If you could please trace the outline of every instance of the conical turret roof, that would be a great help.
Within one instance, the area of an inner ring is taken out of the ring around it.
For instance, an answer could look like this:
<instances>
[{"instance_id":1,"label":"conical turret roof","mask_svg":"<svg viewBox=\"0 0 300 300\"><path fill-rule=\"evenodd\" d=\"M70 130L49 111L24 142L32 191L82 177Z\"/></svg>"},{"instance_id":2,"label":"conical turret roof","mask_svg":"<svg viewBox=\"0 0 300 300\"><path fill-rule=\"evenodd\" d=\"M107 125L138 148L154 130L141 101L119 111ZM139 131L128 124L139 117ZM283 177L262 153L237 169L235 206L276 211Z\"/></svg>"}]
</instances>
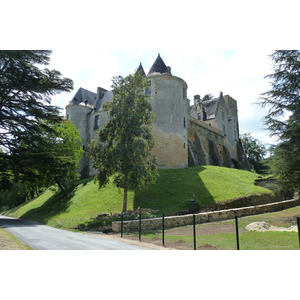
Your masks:
<instances>
[{"instance_id":1,"label":"conical turret roof","mask_svg":"<svg viewBox=\"0 0 300 300\"><path fill-rule=\"evenodd\" d=\"M170 68L166 66L164 62L160 56L160 54L158 54L158 56L155 61L150 70L148 74L149 75L157 73L164 74L171 74L170 69Z\"/></svg>"},{"instance_id":2,"label":"conical turret roof","mask_svg":"<svg viewBox=\"0 0 300 300\"><path fill-rule=\"evenodd\" d=\"M138 68L137 69L137 73L138 71L141 72L142 75L145 76L146 76L145 72L143 68L142 64L141 62Z\"/></svg>"}]
</instances>

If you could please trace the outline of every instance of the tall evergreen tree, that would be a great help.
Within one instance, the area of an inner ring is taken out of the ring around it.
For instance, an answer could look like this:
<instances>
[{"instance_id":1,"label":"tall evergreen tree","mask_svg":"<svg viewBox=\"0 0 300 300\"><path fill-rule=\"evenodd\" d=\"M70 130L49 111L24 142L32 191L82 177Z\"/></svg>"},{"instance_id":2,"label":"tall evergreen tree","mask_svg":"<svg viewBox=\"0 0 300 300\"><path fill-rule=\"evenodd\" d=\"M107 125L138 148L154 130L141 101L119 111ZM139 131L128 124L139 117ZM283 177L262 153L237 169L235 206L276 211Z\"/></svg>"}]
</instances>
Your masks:
<instances>
[{"instance_id":1,"label":"tall evergreen tree","mask_svg":"<svg viewBox=\"0 0 300 300\"><path fill-rule=\"evenodd\" d=\"M19 181L23 181L36 174L37 169L33 172L35 165L40 171L42 165L48 166L48 172L53 166L50 156L45 157L45 148L41 147L45 145L45 135L57 137L58 124L63 124L63 119L60 115L60 108L51 105L51 97L54 95L64 91L71 91L73 88L73 83L71 79L62 77L61 73L56 70L42 69L41 67L49 64L51 51L27 50L17 51L0 51L0 189L7 189L12 180ZM43 172L39 172L39 179L42 173ZM59 157L56 155L56 163Z\"/></svg>"},{"instance_id":2,"label":"tall evergreen tree","mask_svg":"<svg viewBox=\"0 0 300 300\"><path fill-rule=\"evenodd\" d=\"M20 51L15 51L0 51L0 147L5 152L9 152L23 135L29 132L36 133L41 131L40 121L46 120L56 122L61 120L58 107L50 105L51 100L51 96L64 91L71 91L73 88L73 83L71 79L67 78L62 78L61 73L55 70L42 69L38 66L49 64L51 51L28 50Z\"/></svg>"},{"instance_id":3,"label":"tall evergreen tree","mask_svg":"<svg viewBox=\"0 0 300 300\"><path fill-rule=\"evenodd\" d=\"M127 195L129 189L134 189L153 182L157 178L156 159L150 152L154 145L154 141L151 132L150 126L153 118L152 107L145 92L149 84L147 79L138 70L137 72L124 78L120 76L114 78L112 87L114 92L114 97L112 102L106 105L105 109L109 112L109 121L99 132L99 139L91 143L91 150L90 155L94 168L98 170L96 177L100 187L104 186L108 183L111 176L114 177L113 182L117 187L124 189L123 206L122 212L127 211Z\"/></svg>"},{"instance_id":4,"label":"tall evergreen tree","mask_svg":"<svg viewBox=\"0 0 300 300\"><path fill-rule=\"evenodd\" d=\"M271 80L271 87L273 88L262 95L261 102L262 106L269 106L269 114L265 117L265 121L270 131L271 135L277 136L280 142L275 150L274 154L276 159L272 160L275 162L277 172L284 184L286 188L300 191L300 50L277 50L271 55L274 65L274 73L265 77Z\"/></svg>"}]
</instances>

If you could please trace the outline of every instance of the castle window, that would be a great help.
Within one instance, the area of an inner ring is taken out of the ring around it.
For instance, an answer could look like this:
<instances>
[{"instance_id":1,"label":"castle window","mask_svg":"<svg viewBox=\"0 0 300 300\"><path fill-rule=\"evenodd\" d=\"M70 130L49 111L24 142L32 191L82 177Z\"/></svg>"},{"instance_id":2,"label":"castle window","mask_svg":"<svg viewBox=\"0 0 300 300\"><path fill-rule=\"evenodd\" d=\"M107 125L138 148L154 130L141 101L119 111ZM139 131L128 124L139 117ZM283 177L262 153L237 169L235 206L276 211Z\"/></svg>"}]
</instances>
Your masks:
<instances>
[{"instance_id":1,"label":"castle window","mask_svg":"<svg viewBox=\"0 0 300 300\"><path fill-rule=\"evenodd\" d=\"M185 129L186 127L186 118L184 116L183 125Z\"/></svg>"},{"instance_id":2,"label":"castle window","mask_svg":"<svg viewBox=\"0 0 300 300\"><path fill-rule=\"evenodd\" d=\"M98 115L96 115L94 119L94 130L95 130L99 129L100 125L100 116Z\"/></svg>"},{"instance_id":3,"label":"castle window","mask_svg":"<svg viewBox=\"0 0 300 300\"><path fill-rule=\"evenodd\" d=\"M69 114L66 115L67 120L71 119L70 118Z\"/></svg>"},{"instance_id":4,"label":"castle window","mask_svg":"<svg viewBox=\"0 0 300 300\"><path fill-rule=\"evenodd\" d=\"M185 88L183 88L183 98L186 99L187 95L187 89Z\"/></svg>"},{"instance_id":5,"label":"castle window","mask_svg":"<svg viewBox=\"0 0 300 300\"><path fill-rule=\"evenodd\" d=\"M186 148L186 144L184 142L184 150Z\"/></svg>"}]
</instances>

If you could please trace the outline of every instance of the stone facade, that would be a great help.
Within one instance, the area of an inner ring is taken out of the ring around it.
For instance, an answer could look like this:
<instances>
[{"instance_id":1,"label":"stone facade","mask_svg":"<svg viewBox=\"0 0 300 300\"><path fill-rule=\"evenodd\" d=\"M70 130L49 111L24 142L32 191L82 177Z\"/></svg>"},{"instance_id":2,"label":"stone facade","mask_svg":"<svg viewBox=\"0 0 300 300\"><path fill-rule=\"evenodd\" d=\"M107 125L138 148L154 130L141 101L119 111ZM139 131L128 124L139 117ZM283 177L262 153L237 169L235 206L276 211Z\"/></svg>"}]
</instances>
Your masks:
<instances>
[{"instance_id":1,"label":"stone facade","mask_svg":"<svg viewBox=\"0 0 300 300\"><path fill-rule=\"evenodd\" d=\"M166 66L159 54L147 76L141 64L138 69L150 82L150 87L148 91L153 110L156 117L152 126L152 132L155 142L153 153L157 156L159 168L184 168L190 165L215 165L247 169L247 164L239 136L237 108L237 101L227 95L222 94L217 98L201 100L200 96L196 95L194 99L194 104L190 107L190 101L187 97L188 85L184 80L171 74L171 68ZM66 117L72 121L79 131L81 136L83 149L87 149L90 139L96 139L98 131L108 120L108 114L102 110L104 103L113 99L113 92L99 87L96 93L80 88L66 107ZM93 175L95 172L91 167L85 154L80 163L80 169L83 176Z\"/></svg>"}]
</instances>

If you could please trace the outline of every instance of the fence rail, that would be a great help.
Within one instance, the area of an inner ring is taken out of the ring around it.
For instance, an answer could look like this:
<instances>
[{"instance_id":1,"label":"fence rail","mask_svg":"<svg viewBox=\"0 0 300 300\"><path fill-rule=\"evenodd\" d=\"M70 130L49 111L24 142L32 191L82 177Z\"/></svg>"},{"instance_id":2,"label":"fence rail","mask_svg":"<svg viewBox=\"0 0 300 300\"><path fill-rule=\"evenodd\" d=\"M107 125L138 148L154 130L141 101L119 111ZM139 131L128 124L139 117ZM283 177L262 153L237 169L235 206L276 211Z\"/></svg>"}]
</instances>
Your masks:
<instances>
[{"instance_id":1,"label":"fence rail","mask_svg":"<svg viewBox=\"0 0 300 300\"><path fill-rule=\"evenodd\" d=\"M196 227L197 223L196 218L196 214L192 215L192 226L193 246L194 250L197 250L197 240ZM239 237L238 216L235 216L235 228L236 246L236 250L240 250L240 239ZM165 248L165 217L166 216L162 215L161 218L155 218L161 220L162 247L163 245ZM142 217L140 213L139 216L138 220L133 220L134 222L138 221L138 232L139 240L141 243L142 239ZM300 248L300 217L296 217L296 221L298 232L299 250ZM124 221L123 216L122 214L121 219L121 225L120 223L121 229L121 237L125 236L124 235L124 223L129 221Z\"/></svg>"}]
</instances>

